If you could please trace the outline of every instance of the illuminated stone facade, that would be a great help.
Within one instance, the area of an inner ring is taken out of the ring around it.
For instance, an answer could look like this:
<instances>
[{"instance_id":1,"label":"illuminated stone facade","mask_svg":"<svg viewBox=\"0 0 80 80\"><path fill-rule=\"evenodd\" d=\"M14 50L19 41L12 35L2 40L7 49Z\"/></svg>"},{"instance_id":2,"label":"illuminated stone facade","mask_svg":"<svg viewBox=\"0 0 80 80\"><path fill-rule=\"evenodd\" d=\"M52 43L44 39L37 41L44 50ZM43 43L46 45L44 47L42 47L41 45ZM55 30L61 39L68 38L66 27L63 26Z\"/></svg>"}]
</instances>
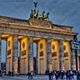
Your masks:
<instances>
[{"instance_id":1,"label":"illuminated stone facade","mask_svg":"<svg viewBox=\"0 0 80 80\"><path fill-rule=\"evenodd\" d=\"M14 72L14 74L18 74L18 68L20 68L20 74L27 74L29 72L33 72L37 71L38 74L44 74L46 71L47 70L51 71L56 70L69 70L75 66L74 56L73 52L75 51L71 50L71 40L73 40L76 33L72 31L72 27L68 26L53 24L52 22L45 20L32 19L26 20L12 18L8 17L0 16L0 70L1 68L1 40L4 39L5 39L7 43L7 47L6 52L7 50L6 57L6 73L7 75L9 71L12 72ZM34 66L33 51L33 43L34 41L37 45L37 49L36 64L37 70L34 70ZM20 67L18 67L18 42L20 42Z\"/></svg>"}]
</instances>

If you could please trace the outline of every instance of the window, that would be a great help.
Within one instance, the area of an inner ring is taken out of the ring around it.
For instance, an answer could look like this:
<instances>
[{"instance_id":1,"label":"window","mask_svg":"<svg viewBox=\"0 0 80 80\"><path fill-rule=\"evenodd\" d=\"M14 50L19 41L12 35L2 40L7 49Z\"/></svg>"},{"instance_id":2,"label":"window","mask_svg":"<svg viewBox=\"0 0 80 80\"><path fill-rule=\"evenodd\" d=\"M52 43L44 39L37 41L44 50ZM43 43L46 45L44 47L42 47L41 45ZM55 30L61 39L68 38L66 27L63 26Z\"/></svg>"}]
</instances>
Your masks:
<instances>
[{"instance_id":1,"label":"window","mask_svg":"<svg viewBox=\"0 0 80 80\"><path fill-rule=\"evenodd\" d=\"M40 54L40 56L43 56L43 51L41 51Z\"/></svg>"},{"instance_id":2,"label":"window","mask_svg":"<svg viewBox=\"0 0 80 80\"><path fill-rule=\"evenodd\" d=\"M52 52L52 57L56 57L57 56L57 52Z\"/></svg>"},{"instance_id":3,"label":"window","mask_svg":"<svg viewBox=\"0 0 80 80\"><path fill-rule=\"evenodd\" d=\"M22 56L25 56L26 54L26 50L22 51Z\"/></svg>"},{"instance_id":4,"label":"window","mask_svg":"<svg viewBox=\"0 0 80 80\"><path fill-rule=\"evenodd\" d=\"M40 47L41 50L43 48L43 44L41 42Z\"/></svg>"},{"instance_id":5,"label":"window","mask_svg":"<svg viewBox=\"0 0 80 80\"><path fill-rule=\"evenodd\" d=\"M66 50L66 46L64 44L64 50Z\"/></svg>"},{"instance_id":6,"label":"window","mask_svg":"<svg viewBox=\"0 0 80 80\"><path fill-rule=\"evenodd\" d=\"M55 45L52 45L52 49L55 49Z\"/></svg>"},{"instance_id":7,"label":"window","mask_svg":"<svg viewBox=\"0 0 80 80\"><path fill-rule=\"evenodd\" d=\"M68 57L68 52L65 52L64 55L64 57Z\"/></svg>"},{"instance_id":8,"label":"window","mask_svg":"<svg viewBox=\"0 0 80 80\"><path fill-rule=\"evenodd\" d=\"M25 47L25 43L23 41L23 49Z\"/></svg>"},{"instance_id":9,"label":"window","mask_svg":"<svg viewBox=\"0 0 80 80\"><path fill-rule=\"evenodd\" d=\"M8 41L8 45L10 48L10 41Z\"/></svg>"},{"instance_id":10,"label":"window","mask_svg":"<svg viewBox=\"0 0 80 80\"><path fill-rule=\"evenodd\" d=\"M11 50L10 48L7 52L7 55L10 55L11 54Z\"/></svg>"}]
</instances>

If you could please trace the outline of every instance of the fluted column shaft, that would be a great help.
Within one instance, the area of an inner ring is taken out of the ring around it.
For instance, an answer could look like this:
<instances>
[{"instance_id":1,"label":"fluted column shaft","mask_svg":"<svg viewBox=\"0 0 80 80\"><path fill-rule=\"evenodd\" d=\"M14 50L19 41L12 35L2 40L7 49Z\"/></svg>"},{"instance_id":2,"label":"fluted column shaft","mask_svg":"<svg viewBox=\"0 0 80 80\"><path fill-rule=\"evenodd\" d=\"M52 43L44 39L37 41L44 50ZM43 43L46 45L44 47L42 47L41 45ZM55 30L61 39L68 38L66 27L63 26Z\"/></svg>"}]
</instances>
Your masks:
<instances>
[{"instance_id":1,"label":"fluted column shaft","mask_svg":"<svg viewBox=\"0 0 80 80\"><path fill-rule=\"evenodd\" d=\"M16 35L14 35L13 42L13 70L14 74L18 74L18 36Z\"/></svg>"},{"instance_id":2,"label":"fluted column shaft","mask_svg":"<svg viewBox=\"0 0 80 80\"><path fill-rule=\"evenodd\" d=\"M29 72L33 72L34 71L34 67L33 54L33 38L31 36L29 39L29 47L28 60L28 64L29 62L28 66L28 70Z\"/></svg>"},{"instance_id":3,"label":"fluted column shaft","mask_svg":"<svg viewBox=\"0 0 80 80\"><path fill-rule=\"evenodd\" d=\"M52 57L51 50L51 39L48 39L47 42L47 68L50 72L52 69L52 68L51 65L52 67L51 61L52 63L52 59L51 55Z\"/></svg>"},{"instance_id":4,"label":"fluted column shaft","mask_svg":"<svg viewBox=\"0 0 80 80\"><path fill-rule=\"evenodd\" d=\"M63 70L64 68L64 49L63 40L59 40L59 55L60 63L59 67L60 65L60 70Z\"/></svg>"}]
</instances>

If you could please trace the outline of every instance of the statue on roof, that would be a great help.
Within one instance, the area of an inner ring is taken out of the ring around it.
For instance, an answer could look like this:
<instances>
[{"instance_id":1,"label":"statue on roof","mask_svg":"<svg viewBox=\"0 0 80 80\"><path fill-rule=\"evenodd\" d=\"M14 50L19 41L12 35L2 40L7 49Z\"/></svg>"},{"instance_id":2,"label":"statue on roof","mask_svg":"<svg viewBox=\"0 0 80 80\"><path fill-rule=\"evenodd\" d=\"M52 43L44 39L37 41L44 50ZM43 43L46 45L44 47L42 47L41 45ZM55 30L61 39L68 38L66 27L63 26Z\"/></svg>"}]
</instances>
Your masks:
<instances>
[{"instance_id":1,"label":"statue on roof","mask_svg":"<svg viewBox=\"0 0 80 80\"><path fill-rule=\"evenodd\" d=\"M44 12L43 10L42 15L38 16L38 19L42 20L49 19L49 12L45 14L45 10Z\"/></svg>"},{"instance_id":2,"label":"statue on roof","mask_svg":"<svg viewBox=\"0 0 80 80\"><path fill-rule=\"evenodd\" d=\"M49 12L47 12L46 15L44 15L43 19L49 19Z\"/></svg>"},{"instance_id":3,"label":"statue on roof","mask_svg":"<svg viewBox=\"0 0 80 80\"><path fill-rule=\"evenodd\" d=\"M37 6L38 2L34 1L34 7L37 8Z\"/></svg>"},{"instance_id":4,"label":"statue on roof","mask_svg":"<svg viewBox=\"0 0 80 80\"><path fill-rule=\"evenodd\" d=\"M38 2L34 1L34 8L35 9L31 10L30 18L37 19L44 20L49 18L49 12L45 14L45 11L43 11L41 15L39 15L39 11L37 10L37 6Z\"/></svg>"},{"instance_id":5,"label":"statue on roof","mask_svg":"<svg viewBox=\"0 0 80 80\"><path fill-rule=\"evenodd\" d=\"M34 2L34 10L31 10L30 18L35 18L35 20L38 16L38 10L36 9L37 7L38 2Z\"/></svg>"}]
</instances>

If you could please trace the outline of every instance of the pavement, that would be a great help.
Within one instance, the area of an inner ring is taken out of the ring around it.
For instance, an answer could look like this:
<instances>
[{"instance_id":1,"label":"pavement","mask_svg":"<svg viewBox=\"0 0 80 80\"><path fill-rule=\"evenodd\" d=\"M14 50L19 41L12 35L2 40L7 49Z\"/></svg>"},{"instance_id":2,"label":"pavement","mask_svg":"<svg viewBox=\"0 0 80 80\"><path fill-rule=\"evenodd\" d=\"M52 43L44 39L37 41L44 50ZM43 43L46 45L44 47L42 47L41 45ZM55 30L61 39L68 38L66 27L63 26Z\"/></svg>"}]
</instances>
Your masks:
<instances>
[{"instance_id":1,"label":"pavement","mask_svg":"<svg viewBox=\"0 0 80 80\"><path fill-rule=\"evenodd\" d=\"M32 77L34 78L32 79L28 79L28 76L4 76L0 77L0 80L49 80L49 77L44 75L43 76L41 75L37 75ZM61 80L63 79L59 79L57 80ZM68 79L67 78L67 80L68 80ZM79 80L80 80L80 79L79 78Z\"/></svg>"},{"instance_id":2,"label":"pavement","mask_svg":"<svg viewBox=\"0 0 80 80\"><path fill-rule=\"evenodd\" d=\"M18 77L16 76L12 77L8 76L2 76L4 77L0 77L0 80L28 80L27 77L28 76L22 76Z\"/></svg>"},{"instance_id":3,"label":"pavement","mask_svg":"<svg viewBox=\"0 0 80 80\"><path fill-rule=\"evenodd\" d=\"M0 80L28 80L28 77L26 76L2 76L4 77L0 77ZM33 79L31 80L49 80L48 76L37 76L33 77Z\"/></svg>"}]
</instances>

